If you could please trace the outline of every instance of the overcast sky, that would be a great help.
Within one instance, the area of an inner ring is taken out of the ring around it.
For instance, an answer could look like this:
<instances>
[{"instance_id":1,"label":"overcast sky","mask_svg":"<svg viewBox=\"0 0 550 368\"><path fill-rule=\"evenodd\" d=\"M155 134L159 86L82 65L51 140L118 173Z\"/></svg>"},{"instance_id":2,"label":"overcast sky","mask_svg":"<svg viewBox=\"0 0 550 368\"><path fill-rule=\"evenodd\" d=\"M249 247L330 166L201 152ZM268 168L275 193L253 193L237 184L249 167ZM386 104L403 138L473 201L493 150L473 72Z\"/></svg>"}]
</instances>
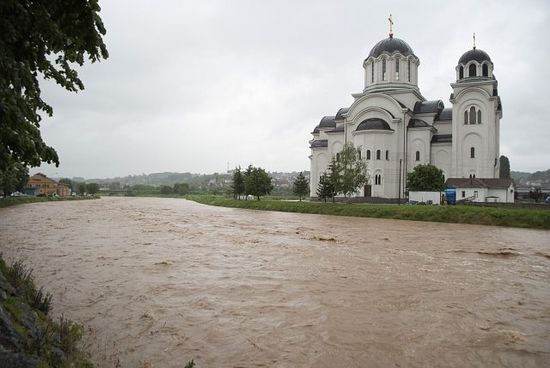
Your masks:
<instances>
[{"instance_id":1,"label":"overcast sky","mask_svg":"<svg viewBox=\"0 0 550 368\"><path fill-rule=\"evenodd\" d=\"M447 107L458 58L472 47L472 32L476 33L477 47L487 52L493 61L504 113L501 123L501 153L509 157L512 170L531 171L550 169L550 96L547 92L550 80L550 47L546 39L550 33L550 1L409 1L299 1L295 0L157 1L100 1L102 18L107 29L105 40L110 53L109 59L78 69L86 89L78 94L70 93L51 83L43 83L43 97L54 107L54 117L45 119L41 127L44 140L58 151L61 162L59 168L45 166L33 169L57 177L101 178L168 171L204 173L225 172L228 167L255 165L271 171L309 171L309 134L324 115L334 115L338 109L353 103L352 94L363 90L363 61L373 46L388 35L388 15L393 14L395 36L406 41L420 59L419 88L426 100L442 99Z\"/></svg>"}]
</instances>

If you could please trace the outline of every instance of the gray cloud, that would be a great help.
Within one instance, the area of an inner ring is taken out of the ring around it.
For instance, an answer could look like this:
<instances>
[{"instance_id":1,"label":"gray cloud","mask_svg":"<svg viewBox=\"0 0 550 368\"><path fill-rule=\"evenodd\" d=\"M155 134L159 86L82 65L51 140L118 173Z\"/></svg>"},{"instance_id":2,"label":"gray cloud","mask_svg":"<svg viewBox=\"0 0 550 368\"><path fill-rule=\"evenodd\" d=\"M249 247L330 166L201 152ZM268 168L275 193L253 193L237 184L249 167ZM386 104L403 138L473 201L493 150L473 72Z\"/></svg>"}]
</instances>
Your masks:
<instances>
[{"instance_id":1,"label":"gray cloud","mask_svg":"<svg viewBox=\"0 0 550 368\"><path fill-rule=\"evenodd\" d=\"M309 170L309 134L323 115L330 115L353 102L350 94L363 90L362 62L376 42L387 36L387 16L393 12L396 36L408 42L421 60L419 80L420 90L427 99L441 99L449 106L450 84L455 78L454 68L461 54L471 48L471 34L476 31L479 48L488 52L494 63L504 110L501 132L501 152L510 158L512 169L534 171L548 168L550 160L550 133L547 127L545 109L550 103L550 97L544 93L550 70L546 65L550 50L542 39L550 32L549 5L544 1L477 2L395 1L378 3L359 1L172 1L155 2L143 1L102 1L102 16L108 31L106 39L111 57L103 62L85 66L79 70L87 90L73 95L50 83L43 85L44 97L54 108L54 117L43 122L42 133L47 142L58 150L61 160L60 168L43 167L35 170L58 176L104 177L164 171L221 172L229 166L255 164L274 171Z\"/></svg>"}]
</instances>

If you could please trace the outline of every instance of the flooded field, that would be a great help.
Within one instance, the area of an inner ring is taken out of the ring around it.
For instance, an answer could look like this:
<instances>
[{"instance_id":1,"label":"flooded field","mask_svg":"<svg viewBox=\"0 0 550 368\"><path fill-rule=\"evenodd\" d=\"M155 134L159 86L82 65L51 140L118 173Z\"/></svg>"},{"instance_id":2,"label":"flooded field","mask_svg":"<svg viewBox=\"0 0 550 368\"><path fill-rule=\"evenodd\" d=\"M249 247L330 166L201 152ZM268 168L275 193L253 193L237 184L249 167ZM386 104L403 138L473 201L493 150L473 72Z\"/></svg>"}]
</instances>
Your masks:
<instances>
[{"instance_id":1,"label":"flooded field","mask_svg":"<svg viewBox=\"0 0 550 368\"><path fill-rule=\"evenodd\" d=\"M86 345L98 367L183 367L188 360L195 359L198 368L211 367L539 367L550 365L550 231L267 212L210 207L179 199L139 198L105 198L100 200L40 203L0 209L0 250L6 259L22 259L33 269L38 283L53 293L54 315L62 313L87 327Z\"/></svg>"}]
</instances>

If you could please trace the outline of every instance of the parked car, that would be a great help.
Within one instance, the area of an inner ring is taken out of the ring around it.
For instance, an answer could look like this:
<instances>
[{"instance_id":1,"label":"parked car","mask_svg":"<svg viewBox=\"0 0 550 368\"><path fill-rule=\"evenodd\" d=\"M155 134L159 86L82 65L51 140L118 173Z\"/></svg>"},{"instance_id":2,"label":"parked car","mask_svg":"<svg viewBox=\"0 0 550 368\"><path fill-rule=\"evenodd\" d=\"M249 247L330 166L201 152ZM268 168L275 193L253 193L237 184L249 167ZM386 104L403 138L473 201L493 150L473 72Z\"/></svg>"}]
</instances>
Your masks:
<instances>
[{"instance_id":1,"label":"parked car","mask_svg":"<svg viewBox=\"0 0 550 368\"><path fill-rule=\"evenodd\" d=\"M545 203L550 204L550 196L547 196L545 200Z\"/></svg>"}]
</instances>

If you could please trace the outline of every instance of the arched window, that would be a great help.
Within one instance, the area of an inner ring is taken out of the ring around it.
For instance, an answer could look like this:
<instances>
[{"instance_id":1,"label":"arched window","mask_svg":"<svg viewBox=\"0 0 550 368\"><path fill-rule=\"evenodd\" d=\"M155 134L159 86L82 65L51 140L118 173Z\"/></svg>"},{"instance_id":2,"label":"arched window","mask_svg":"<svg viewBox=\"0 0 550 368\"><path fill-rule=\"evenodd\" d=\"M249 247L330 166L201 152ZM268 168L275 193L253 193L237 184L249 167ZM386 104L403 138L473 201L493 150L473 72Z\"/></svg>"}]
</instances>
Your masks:
<instances>
[{"instance_id":1,"label":"arched window","mask_svg":"<svg viewBox=\"0 0 550 368\"><path fill-rule=\"evenodd\" d=\"M463 79L464 77L464 70L463 66L460 66L459 69L459 79Z\"/></svg>"},{"instance_id":2,"label":"arched window","mask_svg":"<svg viewBox=\"0 0 550 368\"><path fill-rule=\"evenodd\" d=\"M475 149L476 148L472 147L470 149L470 156L471 158L475 158Z\"/></svg>"},{"instance_id":3,"label":"arched window","mask_svg":"<svg viewBox=\"0 0 550 368\"><path fill-rule=\"evenodd\" d=\"M472 106L470 109L470 124L476 124L476 112L474 107Z\"/></svg>"},{"instance_id":4,"label":"arched window","mask_svg":"<svg viewBox=\"0 0 550 368\"><path fill-rule=\"evenodd\" d=\"M371 65L371 83L374 83L374 60Z\"/></svg>"},{"instance_id":5,"label":"arched window","mask_svg":"<svg viewBox=\"0 0 550 368\"><path fill-rule=\"evenodd\" d=\"M381 152L382 151L378 150L376 152L376 159L379 160L381 159Z\"/></svg>"},{"instance_id":6,"label":"arched window","mask_svg":"<svg viewBox=\"0 0 550 368\"><path fill-rule=\"evenodd\" d=\"M487 64L483 64L482 69L482 74L484 77L488 77L488 66Z\"/></svg>"},{"instance_id":7,"label":"arched window","mask_svg":"<svg viewBox=\"0 0 550 368\"><path fill-rule=\"evenodd\" d=\"M383 59L382 62L382 70L383 78L382 78L385 82L386 78L386 59Z\"/></svg>"},{"instance_id":8,"label":"arched window","mask_svg":"<svg viewBox=\"0 0 550 368\"><path fill-rule=\"evenodd\" d=\"M475 64L471 64L469 67L469 77L472 77L477 76L477 68Z\"/></svg>"},{"instance_id":9,"label":"arched window","mask_svg":"<svg viewBox=\"0 0 550 368\"><path fill-rule=\"evenodd\" d=\"M386 150L386 154L385 157L386 155L386 160L389 160L389 150Z\"/></svg>"},{"instance_id":10,"label":"arched window","mask_svg":"<svg viewBox=\"0 0 550 368\"><path fill-rule=\"evenodd\" d=\"M411 82L411 61L409 58L408 63L408 82Z\"/></svg>"},{"instance_id":11,"label":"arched window","mask_svg":"<svg viewBox=\"0 0 550 368\"><path fill-rule=\"evenodd\" d=\"M337 153L336 156L336 161L340 161L340 153Z\"/></svg>"},{"instance_id":12,"label":"arched window","mask_svg":"<svg viewBox=\"0 0 550 368\"><path fill-rule=\"evenodd\" d=\"M380 174L376 174L375 177L375 185L381 185L381 176Z\"/></svg>"},{"instance_id":13,"label":"arched window","mask_svg":"<svg viewBox=\"0 0 550 368\"><path fill-rule=\"evenodd\" d=\"M481 116L481 110L478 110L477 113L477 124L481 124L482 123Z\"/></svg>"},{"instance_id":14,"label":"arched window","mask_svg":"<svg viewBox=\"0 0 550 368\"><path fill-rule=\"evenodd\" d=\"M400 64L400 60L397 58L396 57L395 68L395 79L398 80L399 80L400 65L398 64Z\"/></svg>"},{"instance_id":15,"label":"arched window","mask_svg":"<svg viewBox=\"0 0 550 368\"><path fill-rule=\"evenodd\" d=\"M464 111L464 123L465 125L468 124L468 111Z\"/></svg>"},{"instance_id":16,"label":"arched window","mask_svg":"<svg viewBox=\"0 0 550 368\"><path fill-rule=\"evenodd\" d=\"M420 161L420 151L416 151L415 155L415 159L416 161Z\"/></svg>"},{"instance_id":17,"label":"arched window","mask_svg":"<svg viewBox=\"0 0 550 368\"><path fill-rule=\"evenodd\" d=\"M371 152L372 151L368 150L366 152L366 160L370 160L371 158Z\"/></svg>"},{"instance_id":18,"label":"arched window","mask_svg":"<svg viewBox=\"0 0 550 368\"><path fill-rule=\"evenodd\" d=\"M358 148L357 151L358 158L360 161L362 157L362 153L360 148Z\"/></svg>"}]
</instances>

